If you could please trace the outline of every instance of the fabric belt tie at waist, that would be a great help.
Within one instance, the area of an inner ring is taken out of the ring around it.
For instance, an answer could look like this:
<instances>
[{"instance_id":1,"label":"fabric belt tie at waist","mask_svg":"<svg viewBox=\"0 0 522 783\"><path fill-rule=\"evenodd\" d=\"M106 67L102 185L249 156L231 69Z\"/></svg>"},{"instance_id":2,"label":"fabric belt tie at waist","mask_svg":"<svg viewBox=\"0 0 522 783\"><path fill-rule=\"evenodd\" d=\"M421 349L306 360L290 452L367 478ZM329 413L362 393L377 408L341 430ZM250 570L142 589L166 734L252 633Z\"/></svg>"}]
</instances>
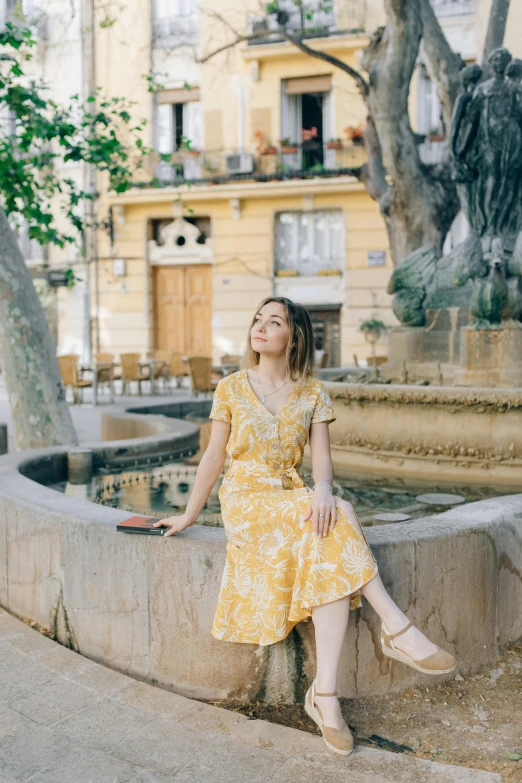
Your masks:
<instances>
[{"instance_id":1,"label":"fabric belt tie at waist","mask_svg":"<svg viewBox=\"0 0 522 783\"><path fill-rule=\"evenodd\" d=\"M280 476L282 483L283 489L288 489L299 488L303 486L302 480L294 466L286 469L281 472Z\"/></svg>"}]
</instances>

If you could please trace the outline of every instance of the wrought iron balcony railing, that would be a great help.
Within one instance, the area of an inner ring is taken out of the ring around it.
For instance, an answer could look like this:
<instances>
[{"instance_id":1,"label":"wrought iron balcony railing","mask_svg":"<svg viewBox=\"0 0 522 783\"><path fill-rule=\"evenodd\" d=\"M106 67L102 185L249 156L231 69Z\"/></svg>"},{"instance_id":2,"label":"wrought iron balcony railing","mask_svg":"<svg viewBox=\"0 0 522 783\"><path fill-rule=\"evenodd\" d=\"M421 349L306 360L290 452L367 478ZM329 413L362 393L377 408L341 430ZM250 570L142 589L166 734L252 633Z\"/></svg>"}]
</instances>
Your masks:
<instances>
[{"instance_id":1,"label":"wrought iron balcony railing","mask_svg":"<svg viewBox=\"0 0 522 783\"><path fill-rule=\"evenodd\" d=\"M470 15L475 13L476 9L476 0L430 0L437 17L450 17L462 15Z\"/></svg>"},{"instance_id":2,"label":"wrought iron balcony railing","mask_svg":"<svg viewBox=\"0 0 522 783\"><path fill-rule=\"evenodd\" d=\"M154 20L153 31L153 47L156 49L170 49L185 45L195 46L199 41L200 23L200 16L196 12L188 15L176 15L165 17L161 17Z\"/></svg>"},{"instance_id":3,"label":"wrought iron balcony railing","mask_svg":"<svg viewBox=\"0 0 522 783\"><path fill-rule=\"evenodd\" d=\"M218 183L236 180L268 181L294 178L327 177L351 174L352 170L362 165L366 160L366 152L364 146L335 141L336 142L316 142L276 147L267 146L263 150L241 151L180 151L172 154L168 161L159 160L159 154L155 155L152 168L156 183L160 186L177 185L187 182Z\"/></svg>"},{"instance_id":4,"label":"wrought iron balcony railing","mask_svg":"<svg viewBox=\"0 0 522 783\"><path fill-rule=\"evenodd\" d=\"M326 3L322 0L311 0L304 4L305 12L302 19L299 9L292 0L280 0L278 12L259 17L250 18L250 34L260 37L250 41L250 45L263 44L281 41L281 37L276 30L283 25L292 34L310 38L346 34L353 34L365 32L366 28L367 6L366 0L332 0Z\"/></svg>"}]
</instances>

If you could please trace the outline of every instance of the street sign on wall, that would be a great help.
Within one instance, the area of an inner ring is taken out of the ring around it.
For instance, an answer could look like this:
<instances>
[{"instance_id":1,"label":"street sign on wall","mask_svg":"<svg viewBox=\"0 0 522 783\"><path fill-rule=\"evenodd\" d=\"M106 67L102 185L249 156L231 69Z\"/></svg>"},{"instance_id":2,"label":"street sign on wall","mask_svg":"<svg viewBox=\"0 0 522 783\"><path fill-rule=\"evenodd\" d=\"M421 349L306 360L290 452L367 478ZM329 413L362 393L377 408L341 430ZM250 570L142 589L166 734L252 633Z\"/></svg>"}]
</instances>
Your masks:
<instances>
[{"instance_id":1,"label":"street sign on wall","mask_svg":"<svg viewBox=\"0 0 522 783\"><path fill-rule=\"evenodd\" d=\"M368 259L368 266L374 267L379 266L386 266L386 251L368 251L367 257Z\"/></svg>"},{"instance_id":2,"label":"street sign on wall","mask_svg":"<svg viewBox=\"0 0 522 783\"><path fill-rule=\"evenodd\" d=\"M48 270L47 275L47 279L50 286L53 287L67 286L71 276L66 270Z\"/></svg>"}]
</instances>

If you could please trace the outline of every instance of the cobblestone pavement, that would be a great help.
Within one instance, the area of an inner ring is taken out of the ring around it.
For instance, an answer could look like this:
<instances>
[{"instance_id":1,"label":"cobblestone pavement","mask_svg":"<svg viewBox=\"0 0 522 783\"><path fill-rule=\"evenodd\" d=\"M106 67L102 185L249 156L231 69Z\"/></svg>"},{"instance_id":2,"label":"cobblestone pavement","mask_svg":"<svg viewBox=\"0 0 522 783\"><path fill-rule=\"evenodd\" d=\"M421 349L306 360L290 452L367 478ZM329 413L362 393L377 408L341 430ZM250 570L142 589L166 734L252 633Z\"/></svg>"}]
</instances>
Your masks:
<instances>
[{"instance_id":1,"label":"cobblestone pavement","mask_svg":"<svg viewBox=\"0 0 522 783\"><path fill-rule=\"evenodd\" d=\"M171 783L322 783L479 783L499 783L500 775L458 767L368 748L359 748L349 757L334 756L319 737L294 729L279 726L209 705L145 684L94 662L62 646L0 609L0 783Z\"/></svg>"}]
</instances>

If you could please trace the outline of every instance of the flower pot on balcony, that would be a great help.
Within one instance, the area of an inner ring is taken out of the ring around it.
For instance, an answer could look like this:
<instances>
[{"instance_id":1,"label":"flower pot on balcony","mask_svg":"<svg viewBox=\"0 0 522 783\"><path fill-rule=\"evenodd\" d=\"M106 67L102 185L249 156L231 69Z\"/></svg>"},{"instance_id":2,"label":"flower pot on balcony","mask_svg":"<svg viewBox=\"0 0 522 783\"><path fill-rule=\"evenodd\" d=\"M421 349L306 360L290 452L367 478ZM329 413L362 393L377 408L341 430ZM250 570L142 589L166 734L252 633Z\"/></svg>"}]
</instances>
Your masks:
<instances>
[{"instance_id":1,"label":"flower pot on balcony","mask_svg":"<svg viewBox=\"0 0 522 783\"><path fill-rule=\"evenodd\" d=\"M428 138L430 142L440 142L445 140L445 136L443 134L437 133L432 133L434 134L429 134Z\"/></svg>"},{"instance_id":2,"label":"flower pot on balcony","mask_svg":"<svg viewBox=\"0 0 522 783\"><path fill-rule=\"evenodd\" d=\"M326 142L326 148L330 150L341 150L343 149L343 145L341 141L330 141Z\"/></svg>"},{"instance_id":3,"label":"flower pot on balcony","mask_svg":"<svg viewBox=\"0 0 522 783\"><path fill-rule=\"evenodd\" d=\"M277 154L277 150L276 147L272 146L268 146L260 153L263 155L273 155Z\"/></svg>"},{"instance_id":4,"label":"flower pot on balcony","mask_svg":"<svg viewBox=\"0 0 522 783\"><path fill-rule=\"evenodd\" d=\"M362 146L364 143L364 138L361 136L357 136L352 138L352 143L357 146Z\"/></svg>"},{"instance_id":5,"label":"flower pot on balcony","mask_svg":"<svg viewBox=\"0 0 522 783\"><path fill-rule=\"evenodd\" d=\"M188 156L191 157L199 157L200 153L200 151L195 149L186 149L185 151Z\"/></svg>"},{"instance_id":6,"label":"flower pot on balcony","mask_svg":"<svg viewBox=\"0 0 522 783\"><path fill-rule=\"evenodd\" d=\"M338 269L321 269L317 271L317 276L340 276L342 275L342 271Z\"/></svg>"},{"instance_id":7,"label":"flower pot on balcony","mask_svg":"<svg viewBox=\"0 0 522 783\"><path fill-rule=\"evenodd\" d=\"M275 276L287 277L291 277L299 275L298 274L297 270L276 270L275 272Z\"/></svg>"},{"instance_id":8,"label":"flower pot on balcony","mask_svg":"<svg viewBox=\"0 0 522 783\"><path fill-rule=\"evenodd\" d=\"M294 154L298 152L298 146L296 145L285 145L281 147L281 152L284 154Z\"/></svg>"}]
</instances>

